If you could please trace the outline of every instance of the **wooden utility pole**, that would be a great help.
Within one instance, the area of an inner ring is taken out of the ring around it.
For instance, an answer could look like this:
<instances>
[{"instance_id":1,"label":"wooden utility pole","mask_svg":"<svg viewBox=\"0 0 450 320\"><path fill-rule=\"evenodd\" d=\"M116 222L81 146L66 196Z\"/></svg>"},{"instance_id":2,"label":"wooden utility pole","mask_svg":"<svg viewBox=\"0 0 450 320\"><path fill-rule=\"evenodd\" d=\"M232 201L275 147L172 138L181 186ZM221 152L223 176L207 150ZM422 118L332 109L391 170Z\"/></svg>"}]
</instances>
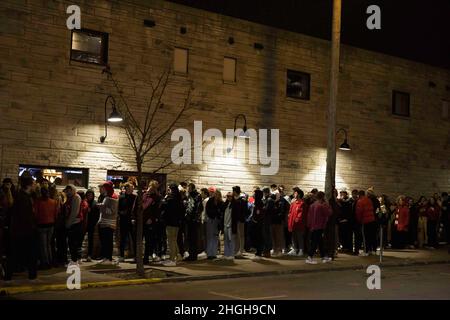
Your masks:
<instances>
[{"instance_id":1,"label":"wooden utility pole","mask_svg":"<svg viewBox=\"0 0 450 320\"><path fill-rule=\"evenodd\" d=\"M333 0L333 13L332 24L331 47L331 60L330 83L330 91L328 111L328 128L327 151L326 167L325 188L326 198L331 199L332 190L335 186L336 158L336 110L338 87L339 64L340 48L341 10L341 0Z\"/></svg>"}]
</instances>

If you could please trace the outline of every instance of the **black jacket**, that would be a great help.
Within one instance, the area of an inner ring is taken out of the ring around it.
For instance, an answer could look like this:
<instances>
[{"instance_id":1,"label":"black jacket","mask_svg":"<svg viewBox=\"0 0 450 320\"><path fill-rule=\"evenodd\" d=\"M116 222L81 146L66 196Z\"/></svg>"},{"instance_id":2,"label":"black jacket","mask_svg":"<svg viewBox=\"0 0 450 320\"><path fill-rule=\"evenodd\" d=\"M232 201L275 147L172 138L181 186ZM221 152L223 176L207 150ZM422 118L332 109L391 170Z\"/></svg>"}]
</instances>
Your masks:
<instances>
[{"instance_id":1,"label":"black jacket","mask_svg":"<svg viewBox=\"0 0 450 320\"><path fill-rule=\"evenodd\" d=\"M248 203L248 202L244 197L240 197L237 199L233 199L232 205L234 209L232 209L236 215L237 221L242 223L246 223L245 222L249 214Z\"/></svg>"},{"instance_id":2,"label":"black jacket","mask_svg":"<svg viewBox=\"0 0 450 320\"><path fill-rule=\"evenodd\" d=\"M179 195L175 196L170 194L162 201L161 208L161 218L164 222L166 226L181 227L185 214L185 210L182 199Z\"/></svg>"},{"instance_id":3,"label":"black jacket","mask_svg":"<svg viewBox=\"0 0 450 320\"><path fill-rule=\"evenodd\" d=\"M201 215L203 208L201 195L196 191L192 191L194 192L190 192L186 201L186 221L189 223L199 223L201 220Z\"/></svg>"},{"instance_id":4,"label":"black jacket","mask_svg":"<svg viewBox=\"0 0 450 320\"><path fill-rule=\"evenodd\" d=\"M221 202L217 204L216 203L214 198L209 198L206 205L206 216L211 219L221 219L223 211L223 202Z\"/></svg>"},{"instance_id":5,"label":"black jacket","mask_svg":"<svg viewBox=\"0 0 450 320\"><path fill-rule=\"evenodd\" d=\"M262 199L263 205L263 209L265 222L270 223L272 222L273 217L275 214L275 202L271 196L269 196Z\"/></svg>"},{"instance_id":6,"label":"black jacket","mask_svg":"<svg viewBox=\"0 0 450 320\"><path fill-rule=\"evenodd\" d=\"M274 213L272 217L271 222L273 224L282 224L285 220L289 212L290 205L287 200L283 197L280 197L279 199L275 201L275 204Z\"/></svg>"},{"instance_id":7,"label":"black jacket","mask_svg":"<svg viewBox=\"0 0 450 320\"><path fill-rule=\"evenodd\" d=\"M20 239L29 237L35 235L37 231L37 225L34 213L32 197L28 194L23 191L19 191L14 201L14 203L10 211L9 210L10 216L10 235L12 239Z\"/></svg>"}]
</instances>

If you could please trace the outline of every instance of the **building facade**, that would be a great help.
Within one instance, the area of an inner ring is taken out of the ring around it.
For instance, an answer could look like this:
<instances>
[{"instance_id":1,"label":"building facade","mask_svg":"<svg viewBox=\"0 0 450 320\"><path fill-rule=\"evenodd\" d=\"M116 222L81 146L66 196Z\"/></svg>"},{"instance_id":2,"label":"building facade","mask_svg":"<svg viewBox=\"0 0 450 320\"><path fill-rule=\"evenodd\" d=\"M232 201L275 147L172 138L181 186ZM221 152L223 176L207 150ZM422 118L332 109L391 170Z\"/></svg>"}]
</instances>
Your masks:
<instances>
[{"instance_id":1,"label":"building facade","mask_svg":"<svg viewBox=\"0 0 450 320\"><path fill-rule=\"evenodd\" d=\"M81 8L81 28L103 33L101 52L119 84L123 95L138 120L144 116L151 89L158 76L170 68L170 83L162 100L161 121L173 118L186 96L186 88L194 87L192 106L177 123L176 128L186 128L193 133L195 121L202 121L202 128L232 129L237 115L245 114L248 129L279 129L279 169L276 175L261 175L260 164L250 164L247 158L227 159L219 157L212 163L172 165L160 171L170 181L192 181L200 187L214 185L226 191L239 184L248 193L255 185L282 184L289 188L297 185L306 190L316 187L323 190L325 176L330 42L323 40L163 1L49 0L3 0L0 4L0 144L0 176L16 178L21 167L64 168L67 175L82 173L87 180L79 185L94 186L109 177L136 170L126 133L118 126L108 125L108 136L103 144L99 139L104 133L105 114L104 107L106 96L111 95L121 103L117 90L102 72L105 65L81 62L86 56L74 54L74 38L66 23L68 6L75 4ZM450 71L403 59L343 45L341 49L337 114L337 127L347 130L351 151L337 151L336 187L349 189L374 187L376 192L392 195L406 194L415 196L450 190L450 122L448 118L448 102L450 98ZM145 163L144 172L152 172L170 152L170 148ZM337 146L345 138L339 132Z\"/></svg>"}]
</instances>

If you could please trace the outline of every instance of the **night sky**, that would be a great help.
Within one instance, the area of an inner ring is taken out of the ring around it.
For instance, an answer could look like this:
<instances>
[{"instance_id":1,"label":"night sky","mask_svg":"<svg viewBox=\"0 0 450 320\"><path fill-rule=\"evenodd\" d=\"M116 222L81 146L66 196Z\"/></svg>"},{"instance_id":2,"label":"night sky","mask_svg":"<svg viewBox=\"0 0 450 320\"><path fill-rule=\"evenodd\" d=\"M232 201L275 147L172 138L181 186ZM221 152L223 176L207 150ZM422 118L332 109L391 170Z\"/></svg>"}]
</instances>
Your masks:
<instances>
[{"instance_id":1,"label":"night sky","mask_svg":"<svg viewBox=\"0 0 450 320\"><path fill-rule=\"evenodd\" d=\"M342 15L342 30L341 39L342 43L366 49L380 52L450 69L450 0L343 0ZM166 0L173 2L219 13L247 20L330 40L331 30L332 8L332 0ZM381 30L369 30L366 26L367 17L366 8L373 3L381 7Z\"/></svg>"}]
</instances>

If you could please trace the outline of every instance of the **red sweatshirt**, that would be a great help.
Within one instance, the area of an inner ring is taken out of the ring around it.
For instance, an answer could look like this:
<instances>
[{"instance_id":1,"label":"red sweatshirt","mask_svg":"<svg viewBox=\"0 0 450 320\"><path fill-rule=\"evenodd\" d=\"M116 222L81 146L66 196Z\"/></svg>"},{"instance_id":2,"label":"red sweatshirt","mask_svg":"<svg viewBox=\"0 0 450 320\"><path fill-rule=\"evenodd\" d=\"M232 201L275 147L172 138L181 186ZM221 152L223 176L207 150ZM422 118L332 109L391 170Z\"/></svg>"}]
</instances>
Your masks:
<instances>
[{"instance_id":1,"label":"red sweatshirt","mask_svg":"<svg viewBox=\"0 0 450 320\"><path fill-rule=\"evenodd\" d=\"M304 204L303 200L299 199L301 200L295 200L295 201L291 203L289 211L288 220L288 229L290 233L294 230L299 230L303 231L305 226L305 223L303 215L303 210Z\"/></svg>"},{"instance_id":2,"label":"red sweatshirt","mask_svg":"<svg viewBox=\"0 0 450 320\"><path fill-rule=\"evenodd\" d=\"M39 225L45 225L54 224L57 216L59 212L58 202L53 199L39 199L34 202L34 207L37 223Z\"/></svg>"},{"instance_id":3,"label":"red sweatshirt","mask_svg":"<svg viewBox=\"0 0 450 320\"><path fill-rule=\"evenodd\" d=\"M310 230L311 231L325 229L329 217L333 212L328 204L324 202L316 201L309 207L307 225Z\"/></svg>"}]
</instances>

